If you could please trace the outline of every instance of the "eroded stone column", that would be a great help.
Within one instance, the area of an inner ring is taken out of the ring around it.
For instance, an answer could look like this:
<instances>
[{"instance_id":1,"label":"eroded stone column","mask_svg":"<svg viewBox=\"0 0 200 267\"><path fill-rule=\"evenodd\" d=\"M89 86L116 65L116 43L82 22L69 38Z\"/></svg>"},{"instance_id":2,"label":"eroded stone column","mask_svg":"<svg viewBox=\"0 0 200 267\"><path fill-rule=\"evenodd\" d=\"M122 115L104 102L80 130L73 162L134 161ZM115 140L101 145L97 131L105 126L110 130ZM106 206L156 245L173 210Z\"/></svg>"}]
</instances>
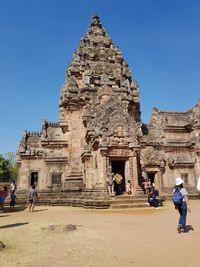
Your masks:
<instances>
[{"instance_id":1,"label":"eroded stone column","mask_svg":"<svg viewBox=\"0 0 200 267\"><path fill-rule=\"evenodd\" d=\"M129 159L130 169L130 177L132 177L131 181L133 190L131 190L135 192L138 185L138 171L137 160L136 156L134 156Z\"/></svg>"}]
</instances>

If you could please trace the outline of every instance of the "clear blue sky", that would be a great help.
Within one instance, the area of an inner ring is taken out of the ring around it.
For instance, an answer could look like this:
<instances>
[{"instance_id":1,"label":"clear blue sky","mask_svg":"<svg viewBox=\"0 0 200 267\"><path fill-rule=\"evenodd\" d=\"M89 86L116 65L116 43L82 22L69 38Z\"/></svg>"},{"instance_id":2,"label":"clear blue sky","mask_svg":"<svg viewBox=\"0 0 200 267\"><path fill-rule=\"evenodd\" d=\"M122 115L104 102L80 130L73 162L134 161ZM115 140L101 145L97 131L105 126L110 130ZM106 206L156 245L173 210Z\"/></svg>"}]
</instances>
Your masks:
<instances>
[{"instance_id":1,"label":"clear blue sky","mask_svg":"<svg viewBox=\"0 0 200 267\"><path fill-rule=\"evenodd\" d=\"M64 80L65 71L74 51L79 43L79 39L84 35L90 22L92 14L98 13L103 25L115 43L121 50L132 71L133 76L138 82L140 89L140 97L143 122L149 122L151 111L154 106L161 110L176 111L186 111L196 104L200 95L200 1L188 0L92 0L0 0L0 106L1 110L0 123L0 153L5 153L9 151L15 152L24 129L35 131L40 130L42 118L46 117L50 121L58 121L58 105L61 86Z\"/></svg>"}]
</instances>

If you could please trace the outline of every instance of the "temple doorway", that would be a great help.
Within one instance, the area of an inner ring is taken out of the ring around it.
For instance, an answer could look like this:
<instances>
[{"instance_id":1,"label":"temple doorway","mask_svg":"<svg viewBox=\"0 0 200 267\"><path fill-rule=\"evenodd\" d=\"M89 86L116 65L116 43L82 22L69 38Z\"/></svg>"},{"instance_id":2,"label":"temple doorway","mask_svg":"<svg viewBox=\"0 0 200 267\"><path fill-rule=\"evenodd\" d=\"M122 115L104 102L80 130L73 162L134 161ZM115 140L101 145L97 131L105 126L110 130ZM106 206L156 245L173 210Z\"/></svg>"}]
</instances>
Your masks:
<instances>
[{"instance_id":1,"label":"temple doorway","mask_svg":"<svg viewBox=\"0 0 200 267\"><path fill-rule=\"evenodd\" d=\"M121 175L123 179L122 178L122 182L120 186L120 190L119 191L119 187L115 182L114 187L114 191L115 191L117 195L122 195L125 190L125 160L113 160L112 162L111 160L112 171L114 174L118 174L117 173Z\"/></svg>"},{"instance_id":2,"label":"temple doorway","mask_svg":"<svg viewBox=\"0 0 200 267\"><path fill-rule=\"evenodd\" d=\"M152 184L150 185L155 184L155 173L147 173L148 177L148 181L149 179L151 183Z\"/></svg>"},{"instance_id":3,"label":"temple doorway","mask_svg":"<svg viewBox=\"0 0 200 267\"><path fill-rule=\"evenodd\" d=\"M31 186L35 185L36 186L38 182L38 172L31 172L30 183Z\"/></svg>"}]
</instances>

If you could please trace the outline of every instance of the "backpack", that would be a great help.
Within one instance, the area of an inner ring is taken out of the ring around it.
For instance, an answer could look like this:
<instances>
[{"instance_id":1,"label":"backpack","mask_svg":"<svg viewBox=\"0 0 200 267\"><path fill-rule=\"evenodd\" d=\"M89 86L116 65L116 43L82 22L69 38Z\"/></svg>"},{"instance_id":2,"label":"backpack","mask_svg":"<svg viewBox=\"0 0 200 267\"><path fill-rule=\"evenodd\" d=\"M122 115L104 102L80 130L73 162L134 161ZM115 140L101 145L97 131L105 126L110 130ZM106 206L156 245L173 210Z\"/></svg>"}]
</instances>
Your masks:
<instances>
[{"instance_id":1,"label":"backpack","mask_svg":"<svg viewBox=\"0 0 200 267\"><path fill-rule=\"evenodd\" d=\"M174 204L177 205L181 205L183 200L183 197L180 191L180 189L175 189L174 193L173 194L173 198L172 199Z\"/></svg>"}]
</instances>

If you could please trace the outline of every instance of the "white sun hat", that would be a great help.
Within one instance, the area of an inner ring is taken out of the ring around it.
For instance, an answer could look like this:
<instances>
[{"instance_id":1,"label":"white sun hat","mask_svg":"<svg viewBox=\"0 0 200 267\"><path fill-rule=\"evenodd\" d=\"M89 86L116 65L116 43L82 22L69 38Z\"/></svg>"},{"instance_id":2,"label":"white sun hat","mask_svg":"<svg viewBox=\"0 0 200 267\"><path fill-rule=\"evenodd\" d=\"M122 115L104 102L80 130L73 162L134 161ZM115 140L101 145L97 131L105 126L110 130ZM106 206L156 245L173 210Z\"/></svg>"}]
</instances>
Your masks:
<instances>
[{"instance_id":1,"label":"white sun hat","mask_svg":"<svg viewBox=\"0 0 200 267\"><path fill-rule=\"evenodd\" d=\"M180 178L182 177L177 177L176 179L175 177L175 185L178 186L184 183L184 180Z\"/></svg>"}]
</instances>

